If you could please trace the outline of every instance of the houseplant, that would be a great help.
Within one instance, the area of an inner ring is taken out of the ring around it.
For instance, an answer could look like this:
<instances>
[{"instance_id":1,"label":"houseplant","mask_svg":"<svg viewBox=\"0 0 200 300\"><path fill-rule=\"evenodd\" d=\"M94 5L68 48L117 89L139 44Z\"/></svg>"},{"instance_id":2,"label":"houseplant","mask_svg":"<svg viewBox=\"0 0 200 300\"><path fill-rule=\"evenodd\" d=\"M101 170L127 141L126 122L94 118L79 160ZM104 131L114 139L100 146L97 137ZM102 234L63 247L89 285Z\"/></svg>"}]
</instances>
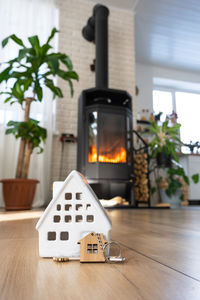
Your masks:
<instances>
[{"instance_id":1,"label":"houseplant","mask_svg":"<svg viewBox=\"0 0 200 300\"><path fill-rule=\"evenodd\" d=\"M149 144L150 151L152 164L151 171L154 171L156 187L151 188L153 193L158 190L161 200L166 203L170 203L172 207L180 206L180 200L184 200L184 191L190 182L189 178L182 167L179 163L179 158L176 152L180 152L181 145L184 145L179 138L179 130L182 124L176 124L170 127L167 120L163 124L159 125L154 121L152 121L150 126L149 131L152 135L152 140ZM191 178L194 183L198 183L199 179L199 174L194 174Z\"/></svg>"},{"instance_id":2,"label":"houseplant","mask_svg":"<svg viewBox=\"0 0 200 300\"><path fill-rule=\"evenodd\" d=\"M63 96L62 90L54 84L53 78L57 76L68 82L70 88L71 96L73 96L73 85L72 80L78 80L78 75L73 69L73 65L68 55L58 52L53 52L50 43L54 36L59 31L55 28L53 28L50 35L45 43L41 46L38 36L32 36L28 38L28 46L25 46L24 42L14 34L11 35L2 41L2 47L6 46L9 40L11 40L20 46L18 56L6 63L6 68L0 74L0 83L4 82L6 85L6 89L0 92L1 95L6 95L5 103L9 102L11 104L18 103L24 111L24 120L21 122L12 121L8 122L7 127L6 134L13 134L17 139L20 138L20 145L15 179L4 179L0 181L3 183L3 192L6 209L29 209L32 203L35 191L37 180L27 179L31 154L34 148L40 147L40 154L43 150L41 143L46 141L47 134L46 129L40 127L38 121L30 118L30 114L31 102L36 101L42 102L43 98L43 88L49 88L53 95L53 98L57 97L62 98Z\"/></svg>"},{"instance_id":3,"label":"houseplant","mask_svg":"<svg viewBox=\"0 0 200 300\"><path fill-rule=\"evenodd\" d=\"M170 127L168 124L168 120L159 125L158 125L156 121L151 121L151 125L148 129L150 133L153 137L151 143L150 141L149 145L151 152L152 158L156 158L157 164L159 166L163 166L170 167L171 163L171 159L173 159L178 162L178 158L177 153L180 149L180 145L182 144L179 138L179 131L181 124L174 124L176 125Z\"/></svg>"},{"instance_id":4,"label":"houseplant","mask_svg":"<svg viewBox=\"0 0 200 300\"><path fill-rule=\"evenodd\" d=\"M184 169L178 164L174 164L169 168L158 168L156 178L156 187L152 187L152 193L153 193L157 190L159 193L160 198L163 203L170 203L170 204L172 208L180 206L181 200L186 200L187 194L187 187L188 187L190 183L190 179L189 178L185 173ZM190 177L195 184L199 182L199 174L195 174ZM160 173L158 172L161 171Z\"/></svg>"}]
</instances>

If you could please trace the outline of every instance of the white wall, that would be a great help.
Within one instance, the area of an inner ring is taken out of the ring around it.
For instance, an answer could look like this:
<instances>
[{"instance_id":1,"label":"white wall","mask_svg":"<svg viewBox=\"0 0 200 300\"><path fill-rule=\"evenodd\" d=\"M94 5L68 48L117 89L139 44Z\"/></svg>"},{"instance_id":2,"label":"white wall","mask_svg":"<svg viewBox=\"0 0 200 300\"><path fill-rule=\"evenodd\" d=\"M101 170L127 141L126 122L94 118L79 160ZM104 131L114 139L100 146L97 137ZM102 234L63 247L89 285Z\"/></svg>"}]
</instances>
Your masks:
<instances>
[{"instance_id":1,"label":"white wall","mask_svg":"<svg viewBox=\"0 0 200 300\"><path fill-rule=\"evenodd\" d=\"M136 111L139 112L146 107L151 113L153 110L153 100L152 96L153 84L153 78L159 78L168 79L170 85L170 79L172 84L174 88L177 83L178 85L177 81L180 81L183 89L186 88L186 83L189 82L191 83L190 85L193 89L194 85L196 90L197 86L192 83L200 84L200 77L198 73L193 72L195 73L181 71L174 69L163 68L152 65L143 64L139 63L136 63L136 84L139 89L139 94L136 98ZM189 87L187 84L187 90ZM180 83L179 86L180 89Z\"/></svg>"}]
</instances>

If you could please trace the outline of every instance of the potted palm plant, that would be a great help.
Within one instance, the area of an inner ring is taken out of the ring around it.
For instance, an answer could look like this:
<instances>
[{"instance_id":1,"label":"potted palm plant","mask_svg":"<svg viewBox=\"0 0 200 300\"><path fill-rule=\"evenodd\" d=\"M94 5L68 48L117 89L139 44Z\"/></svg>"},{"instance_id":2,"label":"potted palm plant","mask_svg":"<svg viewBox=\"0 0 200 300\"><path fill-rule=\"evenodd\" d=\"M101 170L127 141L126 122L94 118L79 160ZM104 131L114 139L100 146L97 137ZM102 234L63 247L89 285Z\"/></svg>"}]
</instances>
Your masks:
<instances>
[{"instance_id":1,"label":"potted palm plant","mask_svg":"<svg viewBox=\"0 0 200 300\"><path fill-rule=\"evenodd\" d=\"M28 38L28 46L19 38L14 33L2 41L2 47L5 47L10 39L20 47L17 57L5 63L6 67L0 74L0 83L5 82L7 88L0 93L4 98L4 103L8 102L12 105L14 103L18 103L24 111L24 120L21 122L14 121L12 120L8 122L7 127L6 134L13 134L15 138L20 139L20 144L16 172L16 178L10 179L4 179L0 181L3 183L3 192L6 210L30 209L38 180L28 179L28 174L31 155L34 148L39 148L40 153L43 151L42 144L46 140L47 134L46 129L39 126L39 121L30 118L30 114L31 104L35 101L41 102L43 99L43 89L47 88L53 93L53 98L57 97L62 98L63 94L62 90L54 84L53 78L57 76L68 82L72 97L73 95L73 80L78 80L78 75L73 69L72 63L68 55L58 52L53 52L50 42L58 31L56 28L53 28L50 35L47 39L46 43L41 44L37 35Z\"/></svg>"}]
</instances>

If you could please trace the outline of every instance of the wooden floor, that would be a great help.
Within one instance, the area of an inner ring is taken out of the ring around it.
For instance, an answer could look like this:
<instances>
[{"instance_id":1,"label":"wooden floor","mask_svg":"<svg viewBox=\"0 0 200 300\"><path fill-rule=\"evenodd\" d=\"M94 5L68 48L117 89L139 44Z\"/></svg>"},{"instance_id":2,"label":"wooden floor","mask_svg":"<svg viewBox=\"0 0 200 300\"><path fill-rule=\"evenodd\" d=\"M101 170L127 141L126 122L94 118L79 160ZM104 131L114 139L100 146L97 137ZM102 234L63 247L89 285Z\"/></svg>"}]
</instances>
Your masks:
<instances>
[{"instance_id":1,"label":"wooden floor","mask_svg":"<svg viewBox=\"0 0 200 300\"><path fill-rule=\"evenodd\" d=\"M43 259L38 257L38 238L35 225L41 212L30 212L17 214L13 213L0 213L0 300L19 300L23 299L30 300L34 299L39 300L85 299L89 300L124 299L171 300L182 299L193 300L200 299L200 209L183 209L181 210L112 210L109 214L113 222L112 239L121 243L126 262L122 264L89 263L81 264L77 261L73 261L66 263L56 263L49 259Z\"/></svg>"}]
</instances>

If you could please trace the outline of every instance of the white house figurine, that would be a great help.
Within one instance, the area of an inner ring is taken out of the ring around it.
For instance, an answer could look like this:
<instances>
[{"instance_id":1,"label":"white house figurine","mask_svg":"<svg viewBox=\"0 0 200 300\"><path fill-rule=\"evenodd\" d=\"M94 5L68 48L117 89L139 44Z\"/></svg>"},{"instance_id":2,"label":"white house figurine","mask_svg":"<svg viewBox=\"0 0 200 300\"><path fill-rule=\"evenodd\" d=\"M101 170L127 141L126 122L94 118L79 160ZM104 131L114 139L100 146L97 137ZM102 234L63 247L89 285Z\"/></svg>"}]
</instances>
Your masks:
<instances>
[{"instance_id":1,"label":"white house figurine","mask_svg":"<svg viewBox=\"0 0 200 300\"><path fill-rule=\"evenodd\" d=\"M44 212L37 224L36 227L39 233L39 255L42 257L66 257L70 259L80 259L80 246L79 241L92 232L102 233L106 240L109 241L109 233L112 227L110 219L83 175L76 171L72 171L64 182L54 182L53 187L53 198Z\"/></svg>"}]
</instances>

